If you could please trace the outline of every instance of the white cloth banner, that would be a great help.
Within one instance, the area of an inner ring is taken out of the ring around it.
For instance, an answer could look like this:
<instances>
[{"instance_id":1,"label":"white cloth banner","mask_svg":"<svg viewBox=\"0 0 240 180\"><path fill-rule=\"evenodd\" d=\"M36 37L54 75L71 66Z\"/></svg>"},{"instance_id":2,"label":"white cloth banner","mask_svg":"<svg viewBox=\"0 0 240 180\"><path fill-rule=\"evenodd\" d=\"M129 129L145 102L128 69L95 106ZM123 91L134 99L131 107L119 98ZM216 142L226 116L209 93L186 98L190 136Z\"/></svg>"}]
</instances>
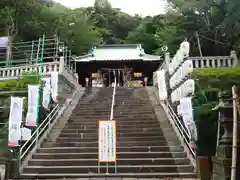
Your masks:
<instances>
[{"instance_id":1,"label":"white cloth banner","mask_svg":"<svg viewBox=\"0 0 240 180\"><path fill-rule=\"evenodd\" d=\"M22 128L21 130L22 140L27 141L31 138L31 133L32 131L30 129L26 128Z\"/></svg>"},{"instance_id":2,"label":"white cloth banner","mask_svg":"<svg viewBox=\"0 0 240 180\"><path fill-rule=\"evenodd\" d=\"M161 100L166 100L167 98L167 90L165 78L165 70L158 70L160 71L156 71L157 77L158 86L159 98Z\"/></svg>"},{"instance_id":3,"label":"white cloth banner","mask_svg":"<svg viewBox=\"0 0 240 180\"><path fill-rule=\"evenodd\" d=\"M53 102L57 102L58 90L58 72L52 72L51 75L51 89L52 99L55 101Z\"/></svg>"},{"instance_id":4,"label":"white cloth banner","mask_svg":"<svg viewBox=\"0 0 240 180\"><path fill-rule=\"evenodd\" d=\"M23 109L23 98L17 97L11 97L10 113L9 116L9 125L8 142L8 146L10 147L14 147L19 146L19 141L21 138L21 127L22 119L23 113L22 115Z\"/></svg>"},{"instance_id":5,"label":"white cloth banner","mask_svg":"<svg viewBox=\"0 0 240 180\"><path fill-rule=\"evenodd\" d=\"M47 78L43 78L44 83L45 81L44 85L43 92L42 104L45 109L49 109L49 105L51 100L51 81L50 77L45 77Z\"/></svg>"},{"instance_id":6,"label":"white cloth banner","mask_svg":"<svg viewBox=\"0 0 240 180\"><path fill-rule=\"evenodd\" d=\"M37 126L38 109L39 101L39 85L28 85L28 110L26 118L26 122L25 125L30 127L34 127Z\"/></svg>"},{"instance_id":7,"label":"white cloth banner","mask_svg":"<svg viewBox=\"0 0 240 180\"><path fill-rule=\"evenodd\" d=\"M196 126L194 120L192 106L191 97L187 97L180 99L180 113L182 116L184 124L188 131L189 135L192 139L197 140L197 131Z\"/></svg>"}]
</instances>

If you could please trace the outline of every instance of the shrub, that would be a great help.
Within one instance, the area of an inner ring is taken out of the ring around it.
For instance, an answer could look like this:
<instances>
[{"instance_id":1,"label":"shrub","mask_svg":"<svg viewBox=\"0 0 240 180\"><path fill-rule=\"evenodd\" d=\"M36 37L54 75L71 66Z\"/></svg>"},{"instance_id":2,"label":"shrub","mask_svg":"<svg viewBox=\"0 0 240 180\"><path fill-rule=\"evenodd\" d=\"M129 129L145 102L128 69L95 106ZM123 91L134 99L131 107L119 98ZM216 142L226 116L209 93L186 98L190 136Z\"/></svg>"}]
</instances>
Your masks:
<instances>
[{"instance_id":1,"label":"shrub","mask_svg":"<svg viewBox=\"0 0 240 180\"><path fill-rule=\"evenodd\" d=\"M215 154L216 148L217 125L218 115L218 111L213 111L214 107L218 104L218 93L224 91L231 91L231 86L240 84L240 68L204 68L202 69L198 69L194 70L192 76L195 80L196 84L194 97L193 100L194 114L194 118L198 130L197 153L198 155L207 156L211 156Z\"/></svg>"}]
</instances>

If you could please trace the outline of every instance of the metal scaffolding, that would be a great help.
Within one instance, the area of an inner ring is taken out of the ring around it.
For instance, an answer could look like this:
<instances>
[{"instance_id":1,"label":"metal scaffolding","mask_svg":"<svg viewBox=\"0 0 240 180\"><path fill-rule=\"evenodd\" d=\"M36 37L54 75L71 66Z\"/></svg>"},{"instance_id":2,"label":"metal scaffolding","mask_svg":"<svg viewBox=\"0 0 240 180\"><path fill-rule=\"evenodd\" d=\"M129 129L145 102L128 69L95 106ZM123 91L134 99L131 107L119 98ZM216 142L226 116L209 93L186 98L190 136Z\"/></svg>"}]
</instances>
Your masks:
<instances>
[{"instance_id":1,"label":"metal scaffolding","mask_svg":"<svg viewBox=\"0 0 240 180\"><path fill-rule=\"evenodd\" d=\"M40 57L42 57L41 62L47 62L58 61L60 56L64 56L66 61L65 61L70 67L74 67L70 64L72 57L71 51L68 48L63 42L61 42L57 36L55 36L51 38L45 38L44 42L46 42L44 44L40 43L42 42L42 37L37 40L30 41L26 42L17 42L9 43L8 46L0 48L0 67L6 67L17 66L21 65L26 64L40 63Z\"/></svg>"}]
</instances>

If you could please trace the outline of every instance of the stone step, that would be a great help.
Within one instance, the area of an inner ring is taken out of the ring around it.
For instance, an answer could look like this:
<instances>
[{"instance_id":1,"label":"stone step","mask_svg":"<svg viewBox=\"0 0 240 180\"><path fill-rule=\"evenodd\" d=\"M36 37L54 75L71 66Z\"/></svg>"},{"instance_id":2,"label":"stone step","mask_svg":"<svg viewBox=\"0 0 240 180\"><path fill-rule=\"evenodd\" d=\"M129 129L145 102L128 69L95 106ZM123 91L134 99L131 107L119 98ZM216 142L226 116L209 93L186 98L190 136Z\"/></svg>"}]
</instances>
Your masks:
<instances>
[{"instance_id":1,"label":"stone step","mask_svg":"<svg viewBox=\"0 0 240 180\"><path fill-rule=\"evenodd\" d=\"M120 124L116 123L116 128L120 130L122 128L126 128L130 130L131 130L131 128L133 129L132 132L134 132L134 128L136 129L143 128L149 128L160 127L159 123L157 121L156 123L148 124ZM89 128L96 128L97 131L98 125L97 121L96 123L90 123L86 124L88 123L83 124L83 123L78 125L74 124L66 124L65 128L71 128L69 129L73 128L71 129L82 127L82 128L87 127L84 129Z\"/></svg>"},{"instance_id":2,"label":"stone step","mask_svg":"<svg viewBox=\"0 0 240 180\"><path fill-rule=\"evenodd\" d=\"M125 136L125 137L118 136L116 137L118 142L125 141L148 141L146 140L153 141L165 141L165 138L162 136L151 136L135 137L129 137ZM59 137L57 140L57 142L85 142L94 141L98 141L98 136L94 137L87 137L89 138L84 137L84 134L81 135L76 137ZM171 138L174 139L176 139L176 137Z\"/></svg>"},{"instance_id":3,"label":"stone step","mask_svg":"<svg viewBox=\"0 0 240 180\"><path fill-rule=\"evenodd\" d=\"M196 173L192 172L179 172L173 171L175 172L167 172L169 173L163 172L141 173L114 173L110 174L102 173L90 173L82 174L78 173L71 174L73 173L63 173L59 174L51 173L46 174L42 173L22 173L19 179L25 179L23 180L32 179L59 179L68 178L66 179L75 178L80 178L83 180L158 180L155 178L163 178L165 179L166 177L171 178L180 178L179 180L183 178L194 178L196 177ZM145 178L143 179L134 179L136 178ZM192 179L185 179L188 180L194 180ZM105 179L107 178L112 178L110 179ZM147 178L152 178L150 179L145 179ZM116 178L118 179L113 179Z\"/></svg>"},{"instance_id":4,"label":"stone step","mask_svg":"<svg viewBox=\"0 0 240 180\"><path fill-rule=\"evenodd\" d=\"M87 111L92 109L95 110L105 110L107 108L111 108L112 102L113 101L108 101L110 102L105 104L99 103L90 103L82 104L78 104L75 109L80 110ZM154 109L153 108L151 104L145 104L133 103L123 102L125 101L117 103L115 101L115 105L114 107L118 109L124 109L124 110L128 108L141 108L145 107L148 110Z\"/></svg>"},{"instance_id":5,"label":"stone step","mask_svg":"<svg viewBox=\"0 0 240 180\"><path fill-rule=\"evenodd\" d=\"M81 180L160 180L159 178L163 179L170 178L175 178L172 180L183 180L195 180L196 174L197 173L191 172L173 172L167 173L163 172L153 173L155 172L151 173L114 173L110 174L102 173L95 173L77 174L63 173L55 174L51 173L46 174L42 173L22 173L19 179L29 180L32 179L53 179L57 180L62 179L76 180L76 178L81 178Z\"/></svg>"},{"instance_id":6,"label":"stone step","mask_svg":"<svg viewBox=\"0 0 240 180\"><path fill-rule=\"evenodd\" d=\"M115 101L115 107L122 108L126 108L124 109L131 107L131 106L136 107L140 107L153 108L151 103L145 102L140 102L131 100L129 101L118 101L120 102ZM106 107L111 107L112 103L112 99L109 100L100 102L86 102L85 104L81 103L76 106L76 108L82 109L81 108L85 109L98 107L96 108L98 109L104 109Z\"/></svg>"},{"instance_id":7,"label":"stone step","mask_svg":"<svg viewBox=\"0 0 240 180\"><path fill-rule=\"evenodd\" d=\"M93 105L93 107L101 107L109 105L111 106L112 101L112 97L111 99L100 100L88 101L83 101L78 104L77 105L76 107L80 108L84 106L85 107L92 107L89 105ZM136 107L139 106L144 106L151 107L152 105L150 101L142 101L131 99L133 100L124 100L116 101L115 99L115 105L120 106L128 106L135 105ZM102 105L104 106L101 106Z\"/></svg>"},{"instance_id":8,"label":"stone step","mask_svg":"<svg viewBox=\"0 0 240 180\"><path fill-rule=\"evenodd\" d=\"M171 150L171 152L183 152L183 147L179 146L140 146L131 146L133 147L127 146L118 146L117 148L117 152L156 152L169 151L170 148ZM97 153L98 151L98 147L55 147L51 148L40 148L36 151L39 153L77 153L81 152L82 153L89 152L93 152Z\"/></svg>"},{"instance_id":9,"label":"stone step","mask_svg":"<svg viewBox=\"0 0 240 180\"><path fill-rule=\"evenodd\" d=\"M122 126L127 125L132 126L134 125L138 127L138 125L146 125L144 126L148 127L148 125L154 125L159 126L159 122L155 120L151 119L150 120L142 121L132 120L134 121L129 120L128 122L128 120L124 120L120 121L121 120L116 120L116 125L118 126ZM90 125L94 125L99 123L93 120L94 121L92 121L85 119L84 121L80 120L71 121L70 119L66 125L69 126L75 125L79 127L79 126Z\"/></svg>"},{"instance_id":10,"label":"stone step","mask_svg":"<svg viewBox=\"0 0 240 180\"><path fill-rule=\"evenodd\" d=\"M46 143L44 143L43 147L96 147L98 146L98 142L54 142L46 141ZM144 141L140 142L132 141L126 141L122 142L117 142L117 146L164 146L168 145L167 142L163 141ZM179 145L180 147L180 143L176 140L171 142L174 143L175 146Z\"/></svg>"},{"instance_id":11,"label":"stone step","mask_svg":"<svg viewBox=\"0 0 240 180\"><path fill-rule=\"evenodd\" d=\"M114 120L119 120L119 121L123 120L128 121L142 121L153 120L157 121L156 116L153 114L145 114L147 115L142 114L130 115L126 115L123 113L119 114L114 114ZM95 120L109 120L105 118L108 118L110 115L110 113L102 114L97 114L91 113L93 114L88 114L76 116L72 116L69 120L90 120L88 119Z\"/></svg>"},{"instance_id":12,"label":"stone step","mask_svg":"<svg viewBox=\"0 0 240 180\"><path fill-rule=\"evenodd\" d=\"M116 155L118 159L125 158L185 158L186 156L187 155L183 152L175 152L163 151L161 152L117 152L117 155ZM98 153L96 152L88 152L86 153L39 153L33 154L32 158L35 159L97 159L98 157Z\"/></svg>"},{"instance_id":13,"label":"stone step","mask_svg":"<svg viewBox=\"0 0 240 180\"><path fill-rule=\"evenodd\" d=\"M147 122L145 123L150 122L158 122L155 117L149 118L151 117L146 117L139 119L128 117L127 119L124 117L119 118L121 117L117 118L116 121L117 123L132 122L130 123L140 122L144 123ZM88 118L79 116L79 117L70 118L68 121L69 122L75 122L73 123L78 122L80 123L85 122L90 122L88 121L92 122L93 120L93 123L95 119L96 121L96 118L90 118L92 117ZM92 121L90 121L91 119Z\"/></svg>"},{"instance_id":14,"label":"stone step","mask_svg":"<svg viewBox=\"0 0 240 180\"><path fill-rule=\"evenodd\" d=\"M118 126L116 130L117 130L117 133L128 133L130 132L135 133L152 132L162 132L160 128L155 126L153 127L134 127L126 126L128 127L120 126L120 127ZM99 130L98 129L96 126L92 127L86 126L82 126L81 128L77 127L79 128L73 127L69 128L66 127L62 129L61 133L78 133L76 134L83 133L95 133ZM170 129L165 129L168 130L170 132L174 131L173 130L169 128ZM56 129L55 127L54 129Z\"/></svg>"},{"instance_id":15,"label":"stone step","mask_svg":"<svg viewBox=\"0 0 240 180\"><path fill-rule=\"evenodd\" d=\"M190 160L186 158L142 158L134 159L136 158L133 158L129 159L118 159L117 161L117 165L140 165L144 164L145 165L188 165L190 164ZM78 166L82 165L89 166L97 166L98 164L98 159L33 159L29 161L28 165L31 166ZM109 165L114 165L114 163L109 163Z\"/></svg>"},{"instance_id":16,"label":"stone step","mask_svg":"<svg viewBox=\"0 0 240 180\"><path fill-rule=\"evenodd\" d=\"M53 144L53 146L62 147L62 146L65 147L93 147L98 146L98 141L87 142L83 140L81 142L80 140L76 141L61 141L53 142L47 139L46 144L50 145ZM153 141L149 140L141 141L139 142L135 140L130 140L132 141L118 141L115 143L119 146L163 146L168 145L166 141L164 140L161 141L157 140ZM180 144L177 139L170 141L173 142L177 145L181 145Z\"/></svg>"},{"instance_id":17,"label":"stone step","mask_svg":"<svg viewBox=\"0 0 240 180\"><path fill-rule=\"evenodd\" d=\"M76 174L83 173L98 173L98 169L100 169L100 172L105 173L106 173L106 165L105 165L98 166L50 166L26 166L23 171L25 173L57 173L78 173ZM182 172L189 172L193 171L193 167L189 165L138 165L126 166L124 165L118 165L116 168L118 173L145 173L152 172L150 173L157 172L175 172L173 171ZM110 173L114 173L115 171L115 166L108 166L108 172Z\"/></svg>"},{"instance_id":18,"label":"stone step","mask_svg":"<svg viewBox=\"0 0 240 180\"><path fill-rule=\"evenodd\" d=\"M119 117L143 117L141 118L148 117L156 117L154 113L155 112L140 112L142 111L128 112L124 111L118 112L114 111L114 116ZM77 113L73 113L72 115L73 119L75 117L90 117L94 116L93 117L106 115L106 116L110 115L110 110L108 110L108 111L100 113L99 112L91 111L87 112L89 113L83 112Z\"/></svg>"},{"instance_id":19,"label":"stone step","mask_svg":"<svg viewBox=\"0 0 240 180\"><path fill-rule=\"evenodd\" d=\"M57 179L84 178L109 177L134 178L138 177L141 178L189 177L196 177L189 160L183 150L183 148L170 127L165 129L168 133L168 139L171 135L170 142L166 142L165 137L157 119L151 103L148 97L146 90L141 90L141 98L146 98L141 100L134 97L134 89L117 88L114 111L114 119L116 119L117 131L117 173L115 173L115 168L113 163L109 163L109 174L106 174L106 167L104 163L101 163L100 172L98 174L98 120L108 120L110 116L110 112L112 100L112 94L113 88L99 88L99 91L90 98L91 94L87 94L79 103L73 112L67 123L63 129L56 127L53 129L61 132L56 141L49 138L43 143L42 147L38 149L26 166L20 178L25 179ZM88 98L88 102L83 100ZM169 143L174 146L168 146Z\"/></svg>"},{"instance_id":20,"label":"stone step","mask_svg":"<svg viewBox=\"0 0 240 180\"><path fill-rule=\"evenodd\" d=\"M154 118L152 117L156 118L155 114L152 112L153 113L148 113L137 111L135 113L131 112L133 113L127 113L123 111L121 112L115 112L114 110L114 117L118 117L119 118L123 117L128 118L128 117L132 118L133 117L138 118L136 117L141 118L145 118L149 117L150 118ZM79 117L77 118L82 117L94 117L105 116L109 116L110 114L110 110L104 113L100 113L92 111L93 112L86 113L80 112L82 113L74 113L72 114L72 118Z\"/></svg>"},{"instance_id":21,"label":"stone step","mask_svg":"<svg viewBox=\"0 0 240 180\"><path fill-rule=\"evenodd\" d=\"M135 138L142 137L146 137L153 136L151 137L158 136L161 140L161 138L165 138L163 134L159 132L160 133L151 133L153 132L145 133L118 133L120 132L116 133L116 137L124 137L122 138L127 137L131 137ZM96 132L94 133L61 133L59 136L59 138L70 138L68 139L80 137L83 138L98 138L98 133ZM172 137L176 137L174 133L173 133Z\"/></svg>"}]
</instances>

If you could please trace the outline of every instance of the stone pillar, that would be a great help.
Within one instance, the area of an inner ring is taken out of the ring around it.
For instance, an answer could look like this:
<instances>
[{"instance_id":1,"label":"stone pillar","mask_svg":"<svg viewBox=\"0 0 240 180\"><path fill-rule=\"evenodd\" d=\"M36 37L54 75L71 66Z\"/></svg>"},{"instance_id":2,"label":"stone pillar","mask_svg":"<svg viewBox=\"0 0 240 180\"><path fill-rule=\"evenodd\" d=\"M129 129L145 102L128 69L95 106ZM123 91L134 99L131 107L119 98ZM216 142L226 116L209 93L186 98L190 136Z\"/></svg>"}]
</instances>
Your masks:
<instances>
[{"instance_id":1,"label":"stone pillar","mask_svg":"<svg viewBox=\"0 0 240 180\"><path fill-rule=\"evenodd\" d=\"M64 61L64 56L61 56L60 59L59 69L59 73L63 73L64 69L65 62Z\"/></svg>"},{"instance_id":2,"label":"stone pillar","mask_svg":"<svg viewBox=\"0 0 240 180\"><path fill-rule=\"evenodd\" d=\"M232 51L231 50L230 55L233 59L233 67L239 66L240 64L240 63L237 56L236 51Z\"/></svg>"},{"instance_id":3,"label":"stone pillar","mask_svg":"<svg viewBox=\"0 0 240 180\"><path fill-rule=\"evenodd\" d=\"M223 134L220 138L219 143L217 146L216 151L216 155L212 157L213 165L213 173L212 180L230 180L231 172L232 152L232 147L233 127L233 111L232 100L232 96L229 92L229 94L223 94L223 93L219 95L219 108L218 108L220 115L219 119L220 123L220 126L224 129L224 133ZM236 172L240 171L239 167L238 167L236 171ZM236 180L240 178L238 176ZM239 148L238 149L238 155L239 153ZM239 162L238 161L238 166L239 166Z\"/></svg>"},{"instance_id":4,"label":"stone pillar","mask_svg":"<svg viewBox=\"0 0 240 180\"><path fill-rule=\"evenodd\" d=\"M165 64L166 62L165 67L165 68L168 73L168 70L170 62L170 53L166 52L165 55Z\"/></svg>"}]
</instances>

